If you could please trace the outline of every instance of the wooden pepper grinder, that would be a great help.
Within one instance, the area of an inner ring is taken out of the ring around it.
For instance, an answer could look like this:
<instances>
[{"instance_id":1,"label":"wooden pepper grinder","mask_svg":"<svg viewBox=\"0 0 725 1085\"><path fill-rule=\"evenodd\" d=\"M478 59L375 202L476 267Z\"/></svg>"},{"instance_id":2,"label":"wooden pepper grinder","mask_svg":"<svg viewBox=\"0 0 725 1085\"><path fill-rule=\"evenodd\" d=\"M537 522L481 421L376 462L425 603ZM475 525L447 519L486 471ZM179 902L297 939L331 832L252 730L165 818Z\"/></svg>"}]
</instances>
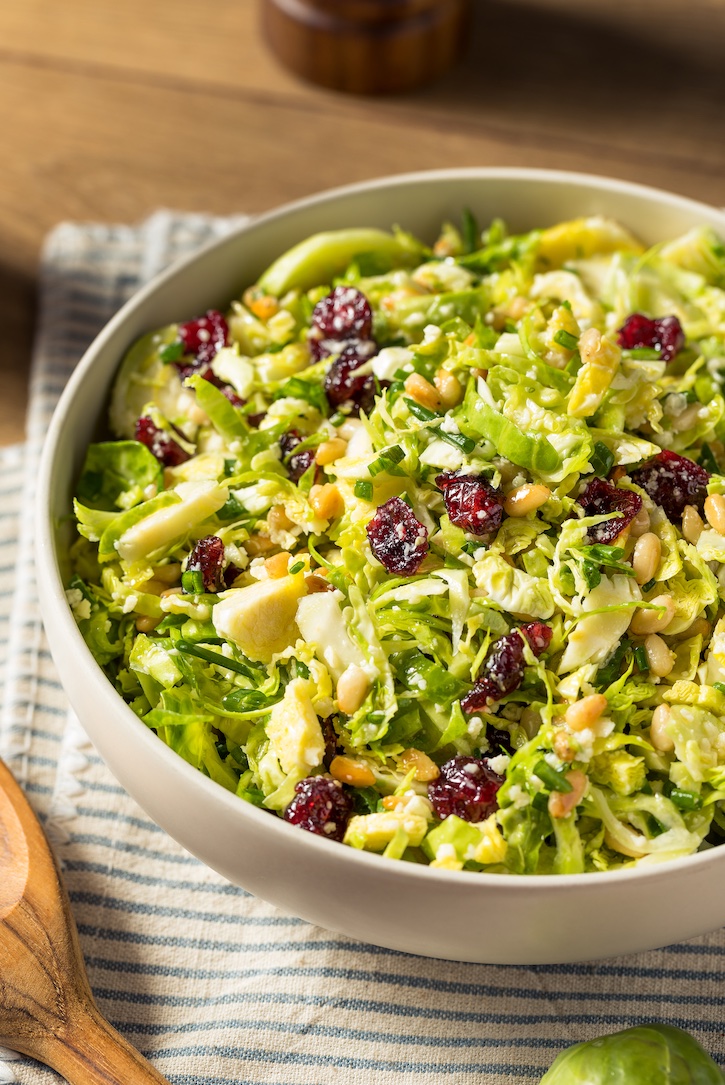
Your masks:
<instances>
[{"instance_id":1,"label":"wooden pepper grinder","mask_svg":"<svg viewBox=\"0 0 725 1085\"><path fill-rule=\"evenodd\" d=\"M361 94L383 94L407 91L433 80L449 68L462 51L471 0L263 0L262 16L264 33L272 49L283 63L301 77L328 88Z\"/></svg>"}]
</instances>

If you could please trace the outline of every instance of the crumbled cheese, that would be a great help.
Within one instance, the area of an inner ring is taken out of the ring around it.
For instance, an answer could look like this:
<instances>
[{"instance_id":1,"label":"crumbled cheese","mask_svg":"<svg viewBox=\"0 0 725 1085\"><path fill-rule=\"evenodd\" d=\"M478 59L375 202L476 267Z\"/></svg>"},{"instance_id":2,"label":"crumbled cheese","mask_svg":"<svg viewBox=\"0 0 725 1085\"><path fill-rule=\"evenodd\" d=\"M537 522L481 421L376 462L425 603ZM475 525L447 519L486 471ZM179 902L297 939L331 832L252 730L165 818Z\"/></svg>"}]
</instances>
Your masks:
<instances>
[{"instance_id":1,"label":"crumbled cheese","mask_svg":"<svg viewBox=\"0 0 725 1085\"><path fill-rule=\"evenodd\" d=\"M475 715L470 718L468 725L467 732L474 741L480 734L483 727L483 721L481 717Z\"/></svg>"},{"instance_id":2,"label":"crumbled cheese","mask_svg":"<svg viewBox=\"0 0 725 1085\"><path fill-rule=\"evenodd\" d=\"M515 809L522 809L529 805L531 801L530 797L519 784L512 784L509 788L509 798Z\"/></svg>"},{"instance_id":3,"label":"crumbled cheese","mask_svg":"<svg viewBox=\"0 0 725 1085\"><path fill-rule=\"evenodd\" d=\"M501 754L488 760L488 766L498 775L504 775L511 759L509 755L505 754Z\"/></svg>"}]
</instances>

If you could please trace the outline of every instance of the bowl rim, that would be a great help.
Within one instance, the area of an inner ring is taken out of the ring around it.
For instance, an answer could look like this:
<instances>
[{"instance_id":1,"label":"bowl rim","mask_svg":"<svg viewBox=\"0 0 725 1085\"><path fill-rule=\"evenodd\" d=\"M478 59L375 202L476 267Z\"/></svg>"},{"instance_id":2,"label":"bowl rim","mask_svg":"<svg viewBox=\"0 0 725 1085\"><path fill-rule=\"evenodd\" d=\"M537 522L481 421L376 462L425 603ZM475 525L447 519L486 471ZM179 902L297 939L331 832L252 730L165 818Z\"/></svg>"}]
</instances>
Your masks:
<instances>
[{"instance_id":1,"label":"bowl rim","mask_svg":"<svg viewBox=\"0 0 725 1085\"><path fill-rule=\"evenodd\" d=\"M55 451L78 392L96 358L131 315L161 287L183 273L197 260L236 242L238 238L333 199L402 186L462 180L518 180L576 186L600 192L639 196L658 204L721 219L725 231L725 211L698 200L655 187L599 175L570 171L520 167L462 167L395 174L329 189L284 204L249 219L173 263L134 293L97 335L77 363L55 407L42 448L35 504L35 534L41 609L54 612L76 652L90 666L88 678L98 699L112 698L126 729L143 753L163 758L182 786L203 788L209 800L240 822L247 818L276 834L297 832L301 849L325 849L319 854L329 859L331 841L300 831L279 817L245 802L189 764L148 729L111 685L86 644L68 605L55 552L53 523L50 513L51 481ZM448 870L421 864L399 862L382 867L384 856L340 844L339 860L369 867L371 874L383 871L396 877L450 884L460 892L501 892L527 893L533 888L544 894L564 890L587 893L597 884L612 886L621 882L668 880L675 873L704 868L725 859L725 845L688 855L618 870L572 874L531 874L495 873Z\"/></svg>"}]
</instances>

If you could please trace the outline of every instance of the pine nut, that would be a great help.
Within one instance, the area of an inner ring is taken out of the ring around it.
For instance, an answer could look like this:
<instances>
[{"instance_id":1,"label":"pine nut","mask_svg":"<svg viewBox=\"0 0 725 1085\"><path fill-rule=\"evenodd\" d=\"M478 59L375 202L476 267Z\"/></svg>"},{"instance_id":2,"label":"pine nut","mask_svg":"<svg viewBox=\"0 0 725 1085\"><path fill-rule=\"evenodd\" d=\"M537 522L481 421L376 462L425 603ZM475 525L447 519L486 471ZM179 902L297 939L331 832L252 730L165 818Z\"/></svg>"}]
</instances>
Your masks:
<instances>
[{"instance_id":1,"label":"pine nut","mask_svg":"<svg viewBox=\"0 0 725 1085\"><path fill-rule=\"evenodd\" d=\"M509 492L504 501L504 510L509 517L522 517L542 506L551 496L550 488L542 484L526 484Z\"/></svg>"},{"instance_id":2,"label":"pine nut","mask_svg":"<svg viewBox=\"0 0 725 1085\"><path fill-rule=\"evenodd\" d=\"M721 535L725 535L725 496L718 494L714 494L707 497L704 504L704 509L706 517L711 526Z\"/></svg>"},{"instance_id":3,"label":"pine nut","mask_svg":"<svg viewBox=\"0 0 725 1085\"><path fill-rule=\"evenodd\" d=\"M653 712L652 720L650 730L650 740L653 747L660 752L671 752L674 748L674 741L666 729L671 719L671 710L669 706L665 704L660 704Z\"/></svg>"},{"instance_id":4,"label":"pine nut","mask_svg":"<svg viewBox=\"0 0 725 1085\"><path fill-rule=\"evenodd\" d=\"M141 633L148 633L154 630L159 624L162 619L145 615L142 615L137 618L135 623L137 631Z\"/></svg>"},{"instance_id":5,"label":"pine nut","mask_svg":"<svg viewBox=\"0 0 725 1085\"><path fill-rule=\"evenodd\" d=\"M568 706L565 715L566 724L571 731L580 731L592 727L600 718L607 708L608 704L606 697L602 694L593 694L584 697Z\"/></svg>"},{"instance_id":6,"label":"pine nut","mask_svg":"<svg viewBox=\"0 0 725 1085\"><path fill-rule=\"evenodd\" d=\"M651 532L647 532L638 539L635 545L632 557L632 564L635 574L635 578L638 585L642 585L649 582L654 576L659 566L662 548L659 537Z\"/></svg>"},{"instance_id":7,"label":"pine nut","mask_svg":"<svg viewBox=\"0 0 725 1085\"><path fill-rule=\"evenodd\" d=\"M662 638L656 634L651 634L645 638L644 645L647 657L648 666L651 673L658 677L665 677L672 671L675 661L675 657Z\"/></svg>"},{"instance_id":8,"label":"pine nut","mask_svg":"<svg viewBox=\"0 0 725 1085\"><path fill-rule=\"evenodd\" d=\"M181 572L181 566L179 562L174 562L154 567L154 579L168 585L176 584L180 582Z\"/></svg>"},{"instance_id":9,"label":"pine nut","mask_svg":"<svg viewBox=\"0 0 725 1085\"><path fill-rule=\"evenodd\" d=\"M271 579L279 579L287 575L290 555L285 550L266 559L265 562L265 567Z\"/></svg>"},{"instance_id":10,"label":"pine nut","mask_svg":"<svg viewBox=\"0 0 725 1085\"><path fill-rule=\"evenodd\" d=\"M516 295L508 304L507 314L510 320L517 321L523 317L532 304L529 299L522 295Z\"/></svg>"},{"instance_id":11,"label":"pine nut","mask_svg":"<svg viewBox=\"0 0 725 1085\"><path fill-rule=\"evenodd\" d=\"M711 633L711 625L705 618L697 618L687 629L682 632L677 634L677 639L688 639L697 636L701 636L705 639L708 639Z\"/></svg>"},{"instance_id":12,"label":"pine nut","mask_svg":"<svg viewBox=\"0 0 725 1085\"><path fill-rule=\"evenodd\" d=\"M252 313L259 319L265 321L269 319L279 311L279 305L277 301L274 297L260 293L258 288L252 286L243 294L243 302Z\"/></svg>"},{"instance_id":13,"label":"pine nut","mask_svg":"<svg viewBox=\"0 0 725 1085\"><path fill-rule=\"evenodd\" d=\"M345 510L344 500L337 486L333 484L313 485L309 495L309 503L315 514L319 519L330 520L342 516Z\"/></svg>"},{"instance_id":14,"label":"pine nut","mask_svg":"<svg viewBox=\"0 0 725 1085\"><path fill-rule=\"evenodd\" d=\"M553 818L562 818L568 816L575 808L581 800L587 785L587 776L581 770L574 770L567 773L566 779L572 785L572 791L564 793L552 791L549 797L548 804L549 815Z\"/></svg>"},{"instance_id":15,"label":"pine nut","mask_svg":"<svg viewBox=\"0 0 725 1085\"><path fill-rule=\"evenodd\" d=\"M442 398L435 386L420 374L416 373L412 373L405 381L405 390L413 399L421 405L433 411L440 411L442 404Z\"/></svg>"},{"instance_id":16,"label":"pine nut","mask_svg":"<svg viewBox=\"0 0 725 1085\"><path fill-rule=\"evenodd\" d=\"M319 445L315 455L315 461L318 465L325 466L344 456L347 448L347 442L341 438L336 437Z\"/></svg>"},{"instance_id":17,"label":"pine nut","mask_svg":"<svg viewBox=\"0 0 725 1085\"><path fill-rule=\"evenodd\" d=\"M553 738L553 750L562 762L571 763L575 758L575 752L570 745L568 733L563 728L555 731Z\"/></svg>"},{"instance_id":18,"label":"pine nut","mask_svg":"<svg viewBox=\"0 0 725 1085\"><path fill-rule=\"evenodd\" d=\"M275 548L275 545L269 537L261 534L257 534L252 536L244 543L244 547L248 555L253 558L264 554Z\"/></svg>"},{"instance_id":19,"label":"pine nut","mask_svg":"<svg viewBox=\"0 0 725 1085\"><path fill-rule=\"evenodd\" d=\"M692 505L686 505L683 511L682 522L682 532L684 539L692 544L696 544L704 528L704 523L697 509Z\"/></svg>"},{"instance_id":20,"label":"pine nut","mask_svg":"<svg viewBox=\"0 0 725 1085\"><path fill-rule=\"evenodd\" d=\"M382 798L381 802L384 809L391 811L396 809L404 804L408 801L404 795L387 795Z\"/></svg>"},{"instance_id":21,"label":"pine nut","mask_svg":"<svg viewBox=\"0 0 725 1085\"><path fill-rule=\"evenodd\" d=\"M429 756L420 750L413 748L409 748L402 753L400 760L402 766L407 773L414 769L415 771L415 780L422 782L428 782L437 778L440 774L439 768Z\"/></svg>"},{"instance_id":22,"label":"pine nut","mask_svg":"<svg viewBox=\"0 0 725 1085\"><path fill-rule=\"evenodd\" d=\"M155 577L141 584L141 590L148 594L160 595L165 594L168 585ZM180 590L179 587L173 590Z\"/></svg>"},{"instance_id":23,"label":"pine nut","mask_svg":"<svg viewBox=\"0 0 725 1085\"><path fill-rule=\"evenodd\" d=\"M371 685L369 677L364 670L355 664L350 664L339 678L337 684L337 697L339 709L347 715L352 715L358 710L365 700Z\"/></svg>"},{"instance_id":24,"label":"pine nut","mask_svg":"<svg viewBox=\"0 0 725 1085\"><path fill-rule=\"evenodd\" d=\"M459 255L459 250L450 237L442 236L435 243L433 247L433 252L436 257L443 258Z\"/></svg>"},{"instance_id":25,"label":"pine nut","mask_svg":"<svg viewBox=\"0 0 725 1085\"><path fill-rule=\"evenodd\" d=\"M443 407L450 409L458 405L461 401L463 397L463 388L457 377L453 374L441 368L437 372L434 379L435 386L439 393Z\"/></svg>"},{"instance_id":26,"label":"pine nut","mask_svg":"<svg viewBox=\"0 0 725 1085\"><path fill-rule=\"evenodd\" d=\"M323 577L316 574L312 574L306 577L305 582L308 594L311 594L334 590L334 585Z\"/></svg>"},{"instance_id":27,"label":"pine nut","mask_svg":"<svg viewBox=\"0 0 725 1085\"><path fill-rule=\"evenodd\" d=\"M634 538L638 538L650 531L650 516L648 510L642 506L630 525L630 535Z\"/></svg>"},{"instance_id":28,"label":"pine nut","mask_svg":"<svg viewBox=\"0 0 725 1085\"><path fill-rule=\"evenodd\" d=\"M366 762L338 754L332 761L330 765L330 774L340 782L356 787L369 787L375 785L375 776Z\"/></svg>"},{"instance_id":29,"label":"pine nut","mask_svg":"<svg viewBox=\"0 0 725 1085\"><path fill-rule=\"evenodd\" d=\"M288 531L294 526L294 522L289 518L283 505L279 504L272 506L268 512L266 518L269 530L273 532Z\"/></svg>"},{"instance_id":30,"label":"pine nut","mask_svg":"<svg viewBox=\"0 0 725 1085\"><path fill-rule=\"evenodd\" d=\"M640 609L636 610L629 626L630 631L636 635L647 635L651 633L658 633L664 631L671 622L675 613L675 606L672 596L668 594L663 594L647 601L655 606L665 609L663 613L653 610Z\"/></svg>"}]
</instances>

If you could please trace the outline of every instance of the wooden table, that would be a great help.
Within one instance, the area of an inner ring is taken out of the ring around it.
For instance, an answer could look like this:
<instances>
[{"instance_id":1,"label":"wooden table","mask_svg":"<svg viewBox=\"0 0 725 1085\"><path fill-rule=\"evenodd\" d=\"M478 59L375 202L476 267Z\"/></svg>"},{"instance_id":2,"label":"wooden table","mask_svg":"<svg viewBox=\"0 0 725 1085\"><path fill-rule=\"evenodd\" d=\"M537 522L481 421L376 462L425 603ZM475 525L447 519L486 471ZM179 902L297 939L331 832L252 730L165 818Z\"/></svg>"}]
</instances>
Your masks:
<instances>
[{"instance_id":1,"label":"wooden table","mask_svg":"<svg viewBox=\"0 0 725 1085\"><path fill-rule=\"evenodd\" d=\"M0 131L4 150L0 172L0 358L4 388L0 401L0 444L21 439L35 307L39 251L44 234L61 219L135 221L158 206L215 212L258 211L327 187L394 172L444 166L505 164L564 168L608 174L672 189L713 203L725 203L725 0L498 0L478 0L467 58L452 74L423 92L388 100L350 98L303 85L280 68L260 39L255 0L218 0L207 6L193 0L5 0L0 6Z\"/></svg>"}]
</instances>

